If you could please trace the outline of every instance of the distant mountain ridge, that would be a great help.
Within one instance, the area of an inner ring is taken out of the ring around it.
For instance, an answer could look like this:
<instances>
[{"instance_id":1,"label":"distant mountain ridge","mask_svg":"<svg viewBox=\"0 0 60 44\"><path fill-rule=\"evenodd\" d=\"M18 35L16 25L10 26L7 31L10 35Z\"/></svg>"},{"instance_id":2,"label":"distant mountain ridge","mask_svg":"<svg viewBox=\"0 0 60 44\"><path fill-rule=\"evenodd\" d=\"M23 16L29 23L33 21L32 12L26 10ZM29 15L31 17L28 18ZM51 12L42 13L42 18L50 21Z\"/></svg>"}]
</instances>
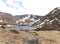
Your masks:
<instances>
[{"instance_id":1,"label":"distant mountain ridge","mask_svg":"<svg viewBox=\"0 0 60 44\"><path fill-rule=\"evenodd\" d=\"M27 14L23 15L18 15L13 17L16 19L16 23L20 25L32 25L33 24L42 18L42 16L35 15L31 14Z\"/></svg>"},{"instance_id":2,"label":"distant mountain ridge","mask_svg":"<svg viewBox=\"0 0 60 44\"><path fill-rule=\"evenodd\" d=\"M51 30L55 29L59 29L60 31L60 7L57 7L55 8L51 11L45 16L39 16L31 14L27 14L21 15L12 16L11 14L0 12L0 20L7 21L9 25L10 24L21 25L26 25L33 26L39 28L39 30L42 29Z\"/></svg>"},{"instance_id":3,"label":"distant mountain ridge","mask_svg":"<svg viewBox=\"0 0 60 44\"><path fill-rule=\"evenodd\" d=\"M14 25L12 24L20 25L32 25L33 23L38 21L38 19L39 21L42 16L40 16L29 14L20 15L12 16L12 15L8 13L0 12L0 22L2 19L2 22L7 22L9 24ZM21 23L22 23L23 24L21 24Z\"/></svg>"}]
</instances>

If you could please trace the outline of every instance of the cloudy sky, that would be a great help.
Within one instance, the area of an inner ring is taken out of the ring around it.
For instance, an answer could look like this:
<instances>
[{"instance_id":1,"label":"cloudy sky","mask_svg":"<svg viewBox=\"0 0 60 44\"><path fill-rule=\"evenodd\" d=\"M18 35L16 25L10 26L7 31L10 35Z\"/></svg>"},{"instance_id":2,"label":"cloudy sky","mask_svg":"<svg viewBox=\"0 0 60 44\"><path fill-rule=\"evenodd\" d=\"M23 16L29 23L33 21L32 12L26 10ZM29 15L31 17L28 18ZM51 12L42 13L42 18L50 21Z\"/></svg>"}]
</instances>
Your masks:
<instances>
[{"instance_id":1,"label":"cloudy sky","mask_svg":"<svg viewBox=\"0 0 60 44\"><path fill-rule=\"evenodd\" d=\"M57 7L60 7L60 0L0 0L0 11L3 12L11 13L13 15L17 15L26 14L30 14L41 15L45 15L51 11L53 9Z\"/></svg>"}]
</instances>

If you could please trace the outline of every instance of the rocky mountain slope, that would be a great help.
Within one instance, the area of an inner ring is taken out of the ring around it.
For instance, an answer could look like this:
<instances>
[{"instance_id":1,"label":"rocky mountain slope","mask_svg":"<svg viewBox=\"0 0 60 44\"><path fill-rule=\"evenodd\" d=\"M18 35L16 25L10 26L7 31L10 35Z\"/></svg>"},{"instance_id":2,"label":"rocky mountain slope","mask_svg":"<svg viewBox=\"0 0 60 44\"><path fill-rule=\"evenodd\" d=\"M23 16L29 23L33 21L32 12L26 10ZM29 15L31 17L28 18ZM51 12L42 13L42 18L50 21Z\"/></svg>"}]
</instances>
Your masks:
<instances>
[{"instance_id":1,"label":"rocky mountain slope","mask_svg":"<svg viewBox=\"0 0 60 44\"><path fill-rule=\"evenodd\" d=\"M35 23L39 23L34 26L39 26L39 28L46 29L51 29L49 30L54 29L60 29L60 7L58 7L56 8L50 12L45 16L44 16L41 21L40 23L39 21Z\"/></svg>"},{"instance_id":2,"label":"rocky mountain slope","mask_svg":"<svg viewBox=\"0 0 60 44\"><path fill-rule=\"evenodd\" d=\"M7 13L1 12L0 13L0 22L7 22L9 24L13 24L14 19L12 15Z\"/></svg>"},{"instance_id":3,"label":"rocky mountain slope","mask_svg":"<svg viewBox=\"0 0 60 44\"><path fill-rule=\"evenodd\" d=\"M43 16L39 16L30 14L27 14L23 15L17 15L13 17L16 19L16 24L23 25L31 25L40 20Z\"/></svg>"}]
</instances>

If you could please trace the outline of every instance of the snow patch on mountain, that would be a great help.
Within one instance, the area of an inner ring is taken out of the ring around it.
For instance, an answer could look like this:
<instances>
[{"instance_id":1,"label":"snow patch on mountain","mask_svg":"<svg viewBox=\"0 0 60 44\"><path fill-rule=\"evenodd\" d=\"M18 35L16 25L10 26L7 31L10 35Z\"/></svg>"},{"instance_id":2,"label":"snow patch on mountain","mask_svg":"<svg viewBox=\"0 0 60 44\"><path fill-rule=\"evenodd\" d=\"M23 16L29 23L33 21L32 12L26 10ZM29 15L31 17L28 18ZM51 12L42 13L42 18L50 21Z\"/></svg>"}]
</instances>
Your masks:
<instances>
[{"instance_id":1,"label":"snow patch on mountain","mask_svg":"<svg viewBox=\"0 0 60 44\"><path fill-rule=\"evenodd\" d=\"M16 24L23 25L31 25L40 20L40 17L35 15L29 15L31 14L27 15L22 15L23 17L22 18L20 17L21 18L17 20L16 23Z\"/></svg>"}]
</instances>

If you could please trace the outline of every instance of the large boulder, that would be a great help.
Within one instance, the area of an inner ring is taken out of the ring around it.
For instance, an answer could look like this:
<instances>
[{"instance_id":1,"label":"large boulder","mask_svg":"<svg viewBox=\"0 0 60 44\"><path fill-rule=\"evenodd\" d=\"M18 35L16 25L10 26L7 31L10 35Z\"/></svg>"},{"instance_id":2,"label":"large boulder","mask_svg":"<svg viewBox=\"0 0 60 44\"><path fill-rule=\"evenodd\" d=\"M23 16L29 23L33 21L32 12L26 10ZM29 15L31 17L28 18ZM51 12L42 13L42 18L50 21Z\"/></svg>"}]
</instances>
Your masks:
<instances>
[{"instance_id":1,"label":"large boulder","mask_svg":"<svg viewBox=\"0 0 60 44\"><path fill-rule=\"evenodd\" d=\"M38 38L34 37L25 37L24 40L24 44L38 44Z\"/></svg>"}]
</instances>

